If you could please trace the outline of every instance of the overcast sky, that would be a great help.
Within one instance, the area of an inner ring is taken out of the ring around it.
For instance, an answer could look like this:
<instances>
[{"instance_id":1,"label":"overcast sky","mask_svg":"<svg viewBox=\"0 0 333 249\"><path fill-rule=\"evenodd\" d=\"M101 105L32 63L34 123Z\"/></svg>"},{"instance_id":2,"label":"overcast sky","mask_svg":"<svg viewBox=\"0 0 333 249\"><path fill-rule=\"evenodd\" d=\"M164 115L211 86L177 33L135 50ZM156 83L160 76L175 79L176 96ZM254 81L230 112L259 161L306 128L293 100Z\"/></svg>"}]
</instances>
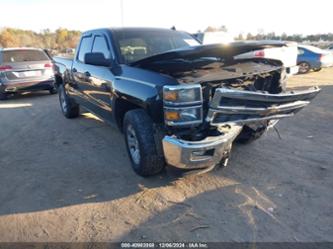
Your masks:
<instances>
[{"instance_id":1,"label":"overcast sky","mask_svg":"<svg viewBox=\"0 0 333 249\"><path fill-rule=\"evenodd\" d=\"M256 34L260 29L266 32L287 33L309 34L333 32L331 1L318 0L312 1L274 0L147 0L0 0L0 27L12 27L39 31L47 28L54 30L60 27L84 31L93 28L116 26L129 26L164 27L169 28L174 25L179 29L194 32L205 29L208 25L217 27L225 24L232 34L245 33L251 32ZM121 4L123 8L123 19L121 13Z\"/></svg>"}]
</instances>

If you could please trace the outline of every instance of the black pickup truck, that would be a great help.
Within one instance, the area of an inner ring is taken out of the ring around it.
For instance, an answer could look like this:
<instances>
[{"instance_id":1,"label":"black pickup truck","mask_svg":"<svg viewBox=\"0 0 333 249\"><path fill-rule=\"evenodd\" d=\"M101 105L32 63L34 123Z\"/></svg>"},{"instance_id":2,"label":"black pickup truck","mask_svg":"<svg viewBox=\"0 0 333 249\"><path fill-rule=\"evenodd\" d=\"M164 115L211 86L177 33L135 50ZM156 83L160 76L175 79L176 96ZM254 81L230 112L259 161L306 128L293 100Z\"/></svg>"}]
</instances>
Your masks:
<instances>
[{"instance_id":1,"label":"black pickup truck","mask_svg":"<svg viewBox=\"0 0 333 249\"><path fill-rule=\"evenodd\" d=\"M173 30L145 28L112 28L88 31L82 34L74 59L54 58L56 83L58 87L60 104L63 114L68 118L76 118L79 114L79 105L110 123L116 125L124 134L128 152L133 168L138 175L147 176L157 174L167 165L185 169L207 171L218 165L226 165L233 141L248 142L260 137L270 127L276 124L279 119L292 116L310 102L320 90L316 87L300 91L286 91L286 72L281 61L261 56L268 48L280 48L289 47L287 42L236 42L226 45L201 45L187 33ZM241 56L252 53L254 57Z\"/></svg>"}]
</instances>

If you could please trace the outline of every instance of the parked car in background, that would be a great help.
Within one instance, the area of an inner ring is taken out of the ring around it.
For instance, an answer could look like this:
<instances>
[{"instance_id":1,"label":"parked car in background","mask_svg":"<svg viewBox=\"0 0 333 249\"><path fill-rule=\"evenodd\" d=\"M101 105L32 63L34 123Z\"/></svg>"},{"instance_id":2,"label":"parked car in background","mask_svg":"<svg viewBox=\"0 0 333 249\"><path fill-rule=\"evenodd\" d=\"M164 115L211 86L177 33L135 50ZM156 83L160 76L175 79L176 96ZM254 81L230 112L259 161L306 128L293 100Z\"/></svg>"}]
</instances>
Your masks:
<instances>
[{"instance_id":1,"label":"parked car in background","mask_svg":"<svg viewBox=\"0 0 333 249\"><path fill-rule=\"evenodd\" d=\"M276 41L264 40L260 40L256 41L244 41L244 43L256 43L259 47L259 44L262 48L241 54L235 56L236 59L267 59L281 61L286 70L284 75L289 76L297 74L298 70L297 61L297 43L293 42L289 42L285 41L283 46L277 47L271 45L276 44Z\"/></svg>"},{"instance_id":2,"label":"parked car in background","mask_svg":"<svg viewBox=\"0 0 333 249\"><path fill-rule=\"evenodd\" d=\"M8 96L16 93L41 90L48 90L52 94L56 93L54 74L52 60L48 54L44 50L35 48L2 48L0 51L0 100L7 99Z\"/></svg>"},{"instance_id":3,"label":"parked car in background","mask_svg":"<svg viewBox=\"0 0 333 249\"><path fill-rule=\"evenodd\" d=\"M297 42L285 42L285 46L279 47L270 46L269 43L274 44L275 41L265 40L261 40L251 41L249 40L241 42L248 43L255 43L259 45L264 43L264 46L259 50L251 51L244 54L237 55L237 59L254 59L258 58L265 59L263 58L270 59L281 61L286 69L286 76L294 75L298 73L297 58ZM203 45L216 44L230 44L235 42L232 36L226 32L222 31L218 31L212 32L196 33L191 35Z\"/></svg>"},{"instance_id":4,"label":"parked car in background","mask_svg":"<svg viewBox=\"0 0 333 249\"><path fill-rule=\"evenodd\" d=\"M333 44L331 45L327 48L328 51L333 52Z\"/></svg>"},{"instance_id":5,"label":"parked car in background","mask_svg":"<svg viewBox=\"0 0 333 249\"><path fill-rule=\"evenodd\" d=\"M106 121L117 126L124 134L127 149L134 171L140 175L147 176L160 173L167 164L186 170L207 171L212 169L217 165L226 166L234 140L241 142L250 142L260 137L281 118L290 117L307 105L316 96L320 89L316 88L290 92L286 91L285 67L280 60L261 57L267 48L288 49L288 44L280 41L270 42L236 42L225 45L220 44L200 45L189 34L173 30L142 28L111 28L84 32L73 59L55 57L55 75L59 91L60 107L65 117L70 118L78 117L80 113L80 106L94 113ZM258 51L258 56L252 59L247 56L252 51Z\"/></svg>"},{"instance_id":6,"label":"parked car in background","mask_svg":"<svg viewBox=\"0 0 333 249\"><path fill-rule=\"evenodd\" d=\"M298 52L297 63L299 67L299 73L303 74L307 73L311 70L315 71L319 71L323 68L325 67L329 67L333 65L333 55L329 52L313 46L307 45L299 45L298 48Z\"/></svg>"}]
</instances>

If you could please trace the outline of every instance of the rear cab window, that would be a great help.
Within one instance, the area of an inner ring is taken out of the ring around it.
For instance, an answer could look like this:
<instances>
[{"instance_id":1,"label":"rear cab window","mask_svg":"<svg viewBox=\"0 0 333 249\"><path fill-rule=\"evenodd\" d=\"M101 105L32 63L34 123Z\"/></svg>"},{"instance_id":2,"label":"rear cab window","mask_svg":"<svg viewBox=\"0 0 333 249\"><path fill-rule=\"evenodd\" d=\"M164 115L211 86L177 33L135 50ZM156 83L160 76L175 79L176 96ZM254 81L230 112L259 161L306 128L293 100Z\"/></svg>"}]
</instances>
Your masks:
<instances>
[{"instance_id":1,"label":"rear cab window","mask_svg":"<svg viewBox=\"0 0 333 249\"><path fill-rule=\"evenodd\" d=\"M21 49L19 50L8 50L2 51L2 59L3 63L12 63L25 62L44 61L50 60L48 56L44 52L40 50L35 50L29 49L25 50Z\"/></svg>"}]
</instances>

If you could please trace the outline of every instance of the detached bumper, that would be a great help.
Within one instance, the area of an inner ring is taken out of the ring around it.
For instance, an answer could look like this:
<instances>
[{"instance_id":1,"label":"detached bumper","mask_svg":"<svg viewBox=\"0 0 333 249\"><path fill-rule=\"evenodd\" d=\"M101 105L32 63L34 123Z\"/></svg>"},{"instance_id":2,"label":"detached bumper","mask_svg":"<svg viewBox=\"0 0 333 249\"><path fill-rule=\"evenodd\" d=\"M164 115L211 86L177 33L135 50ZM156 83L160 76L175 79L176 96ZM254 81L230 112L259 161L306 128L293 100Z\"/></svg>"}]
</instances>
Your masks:
<instances>
[{"instance_id":1,"label":"detached bumper","mask_svg":"<svg viewBox=\"0 0 333 249\"><path fill-rule=\"evenodd\" d=\"M275 120L292 116L304 107L309 104L311 99L313 99L321 90L316 87L310 89L298 91L293 91L277 94L272 94L264 92L243 91L234 89L223 88L217 89L210 106L206 121L213 125L217 126L228 123L243 125L269 120Z\"/></svg>"},{"instance_id":2,"label":"detached bumper","mask_svg":"<svg viewBox=\"0 0 333 249\"><path fill-rule=\"evenodd\" d=\"M200 141L188 141L169 136L165 136L163 140L163 145L164 155L167 163L178 168L187 169L199 169L211 167L217 164L222 160L226 153L230 151L232 143L241 131L243 127L239 126L232 126L227 132L220 136L208 137Z\"/></svg>"}]
</instances>

